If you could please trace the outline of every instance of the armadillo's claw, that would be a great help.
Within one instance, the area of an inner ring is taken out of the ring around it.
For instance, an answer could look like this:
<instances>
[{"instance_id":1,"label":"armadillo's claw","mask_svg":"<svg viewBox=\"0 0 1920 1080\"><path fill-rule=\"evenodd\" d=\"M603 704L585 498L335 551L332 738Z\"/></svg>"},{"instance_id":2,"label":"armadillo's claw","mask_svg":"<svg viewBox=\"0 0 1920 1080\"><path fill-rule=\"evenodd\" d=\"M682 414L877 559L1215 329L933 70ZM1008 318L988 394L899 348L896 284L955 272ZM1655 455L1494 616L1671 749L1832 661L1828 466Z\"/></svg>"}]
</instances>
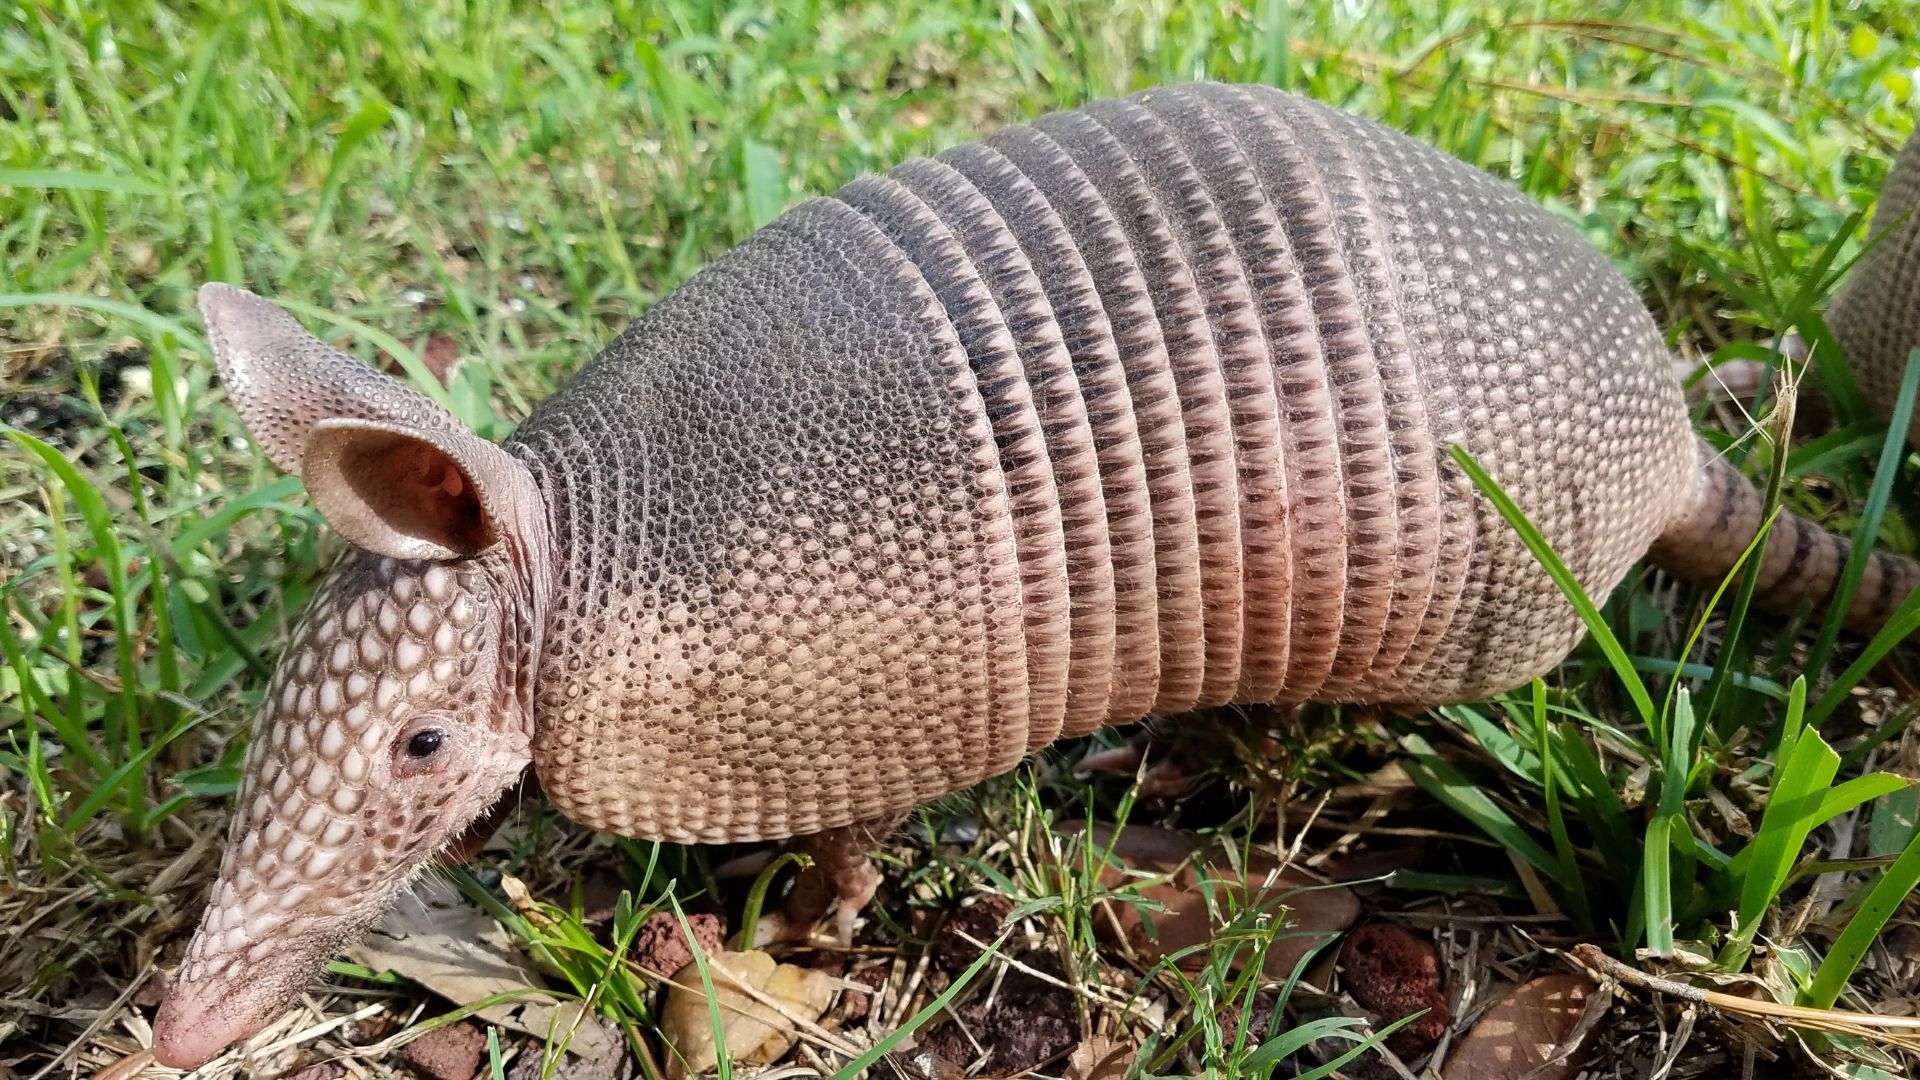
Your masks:
<instances>
[{"instance_id":1,"label":"armadillo's claw","mask_svg":"<svg viewBox=\"0 0 1920 1080\"><path fill-rule=\"evenodd\" d=\"M838 905L834 915L835 942L849 946L852 942L856 919L873 898L882 879L881 875L869 859L863 859L859 868L841 875L835 881Z\"/></svg>"},{"instance_id":2,"label":"armadillo's claw","mask_svg":"<svg viewBox=\"0 0 1920 1080\"><path fill-rule=\"evenodd\" d=\"M800 873L789 896L776 939L803 941L813 938L830 909L833 913L831 942L842 945L851 945L856 921L877 892L882 876L862 851L856 860L843 860L833 864L817 861Z\"/></svg>"},{"instance_id":3,"label":"armadillo's claw","mask_svg":"<svg viewBox=\"0 0 1920 1080\"><path fill-rule=\"evenodd\" d=\"M833 940L840 944L851 944L857 918L873 898L883 877L868 857L868 852L899 824L895 818L882 821L858 823L801 838L795 846L813 860L798 876L788 897L778 938L793 941L808 940L831 909L833 913Z\"/></svg>"}]
</instances>

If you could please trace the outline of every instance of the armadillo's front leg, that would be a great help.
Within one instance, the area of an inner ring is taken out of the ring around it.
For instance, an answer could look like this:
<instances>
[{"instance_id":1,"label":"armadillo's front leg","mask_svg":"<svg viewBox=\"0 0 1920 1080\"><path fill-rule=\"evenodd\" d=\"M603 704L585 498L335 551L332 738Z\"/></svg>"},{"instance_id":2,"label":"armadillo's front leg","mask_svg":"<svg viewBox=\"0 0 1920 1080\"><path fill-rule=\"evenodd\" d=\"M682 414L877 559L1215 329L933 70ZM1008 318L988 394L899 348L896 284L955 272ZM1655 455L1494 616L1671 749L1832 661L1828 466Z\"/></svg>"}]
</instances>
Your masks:
<instances>
[{"instance_id":1,"label":"armadillo's front leg","mask_svg":"<svg viewBox=\"0 0 1920 1080\"><path fill-rule=\"evenodd\" d=\"M788 936L805 937L826 915L830 907L837 901L834 922L835 941L851 943L855 919L874 896L881 879L868 854L903 823L906 815L891 815L799 838L794 848L813 860L797 877L785 907L785 926Z\"/></svg>"}]
</instances>

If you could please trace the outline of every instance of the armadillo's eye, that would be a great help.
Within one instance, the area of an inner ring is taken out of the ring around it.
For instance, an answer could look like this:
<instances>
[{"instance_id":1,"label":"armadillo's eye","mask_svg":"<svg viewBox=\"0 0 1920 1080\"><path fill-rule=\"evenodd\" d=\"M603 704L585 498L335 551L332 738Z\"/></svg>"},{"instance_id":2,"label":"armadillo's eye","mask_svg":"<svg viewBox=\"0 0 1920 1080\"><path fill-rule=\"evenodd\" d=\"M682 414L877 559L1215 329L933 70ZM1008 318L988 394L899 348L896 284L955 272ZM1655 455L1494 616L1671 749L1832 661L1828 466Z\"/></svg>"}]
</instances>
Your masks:
<instances>
[{"instance_id":1,"label":"armadillo's eye","mask_svg":"<svg viewBox=\"0 0 1920 1080\"><path fill-rule=\"evenodd\" d=\"M439 772L460 755L452 752L459 747L457 729L444 716L429 715L416 718L395 735L391 748L393 776L407 778Z\"/></svg>"}]
</instances>

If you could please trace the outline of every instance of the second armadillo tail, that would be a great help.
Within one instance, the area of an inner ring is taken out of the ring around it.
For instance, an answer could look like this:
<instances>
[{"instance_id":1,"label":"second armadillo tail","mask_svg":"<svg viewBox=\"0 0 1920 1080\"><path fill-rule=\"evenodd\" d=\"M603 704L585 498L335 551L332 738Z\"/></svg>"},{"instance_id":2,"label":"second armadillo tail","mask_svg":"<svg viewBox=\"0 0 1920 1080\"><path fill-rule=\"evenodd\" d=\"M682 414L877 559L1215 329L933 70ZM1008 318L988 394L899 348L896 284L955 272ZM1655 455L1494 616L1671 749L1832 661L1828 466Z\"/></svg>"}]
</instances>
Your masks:
<instances>
[{"instance_id":1,"label":"second armadillo tail","mask_svg":"<svg viewBox=\"0 0 1920 1080\"><path fill-rule=\"evenodd\" d=\"M1762 491L1702 442L1702 466L1694 493L1650 548L1650 559L1682 579L1706 584L1720 581L1730 572L1761 526L1765 507ZM1812 602L1818 619L1838 584L1851 549L1849 540L1791 512L1782 511L1774 522L1762 552L1754 602L1764 610L1785 615L1804 602ZM1864 634L1875 633L1920 583L1920 563L1904 557L1878 552L1872 554L1845 618L1846 628Z\"/></svg>"}]
</instances>

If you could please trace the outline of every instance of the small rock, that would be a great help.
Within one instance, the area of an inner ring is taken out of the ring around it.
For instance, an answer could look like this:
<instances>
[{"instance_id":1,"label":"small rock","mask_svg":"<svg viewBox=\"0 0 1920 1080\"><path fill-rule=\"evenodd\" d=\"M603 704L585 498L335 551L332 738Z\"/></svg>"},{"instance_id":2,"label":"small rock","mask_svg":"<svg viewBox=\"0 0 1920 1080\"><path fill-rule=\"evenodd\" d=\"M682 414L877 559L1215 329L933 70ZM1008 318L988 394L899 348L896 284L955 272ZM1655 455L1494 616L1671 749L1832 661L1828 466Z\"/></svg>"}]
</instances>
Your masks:
<instances>
[{"instance_id":1,"label":"small rock","mask_svg":"<svg viewBox=\"0 0 1920 1080\"><path fill-rule=\"evenodd\" d=\"M671 912L659 912L650 917L635 936L632 951L633 961L645 971L664 977L680 970L692 961L693 953L678 917ZM710 955L720 951L723 929L718 916L703 913L686 916L687 922L703 954Z\"/></svg>"},{"instance_id":2,"label":"small rock","mask_svg":"<svg viewBox=\"0 0 1920 1080\"><path fill-rule=\"evenodd\" d=\"M1451 1055L1442 1074L1442 1080L1565 1080L1577 1074L1583 1059L1578 1049L1548 1069L1540 1068L1575 1028L1595 985L1586 977L1573 974L1556 974L1536 978L1517 988L1486 1010Z\"/></svg>"},{"instance_id":3,"label":"small rock","mask_svg":"<svg viewBox=\"0 0 1920 1080\"><path fill-rule=\"evenodd\" d=\"M842 993L840 1009L842 1025L850 1025L864 1020L871 1011L874 992L884 985L892 966L886 960L875 960L855 967L849 975L850 981L873 989L869 991L848 988Z\"/></svg>"},{"instance_id":4,"label":"small rock","mask_svg":"<svg viewBox=\"0 0 1920 1080\"><path fill-rule=\"evenodd\" d=\"M486 1036L479 1026L468 1021L463 1021L434 1029L407 1043L401 1054L405 1062L430 1080L469 1080L477 1071L486 1046Z\"/></svg>"},{"instance_id":5,"label":"small rock","mask_svg":"<svg viewBox=\"0 0 1920 1080\"><path fill-rule=\"evenodd\" d=\"M1365 925L1350 936L1341 955L1344 986L1355 1001L1376 1015L1383 1025L1424 1010L1426 1014L1398 1030L1388 1041L1389 1048L1403 1058L1415 1057L1433 1048L1450 1024L1450 1010L1444 994L1439 958L1432 943L1394 924L1381 922Z\"/></svg>"},{"instance_id":6,"label":"small rock","mask_svg":"<svg viewBox=\"0 0 1920 1080\"><path fill-rule=\"evenodd\" d=\"M939 844L969 845L977 841L982 832L978 818L963 815L951 819L942 830L939 837Z\"/></svg>"},{"instance_id":7,"label":"small rock","mask_svg":"<svg viewBox=\"0 0 1920 1080\"><path fill-rule=\"evenodd\" d=\"M838 985L833 978L813 970L776 962L762 951L710 953L705 960L718 1003L726 1052L731 1059L746 1064L771 1064L785 1054L797 1039L797 1021L813 1022L823 1015L832 1002ZM714 1070L719 1060L708 999L704 993L698 968L690 964L675 973L660 1015L660 1032L668 1047L666 1070L669 1080L676 1080ZM749 987L782 1006L778 1010L760 1002L740 988Z\"/></svg>"},{"instance_id":8,"label":"small rock","mask_svg":"<svg viewBox=\"0 0 1920 1080\"><path fill-rule=\"evenodd\" d=\"M1260 992L1255 997L1247 1017L1247 1033L1242 1045L1249 1047L1258 1046L1267 1036L1267 1031L1278 1001L1277 995L1271 992ZM1242 1010L1237 1004L1228 1008L1221 1017L1221 1035L1223 1042L1232 1045L1240 1036Z\"/></svg>"}]
</instances>

